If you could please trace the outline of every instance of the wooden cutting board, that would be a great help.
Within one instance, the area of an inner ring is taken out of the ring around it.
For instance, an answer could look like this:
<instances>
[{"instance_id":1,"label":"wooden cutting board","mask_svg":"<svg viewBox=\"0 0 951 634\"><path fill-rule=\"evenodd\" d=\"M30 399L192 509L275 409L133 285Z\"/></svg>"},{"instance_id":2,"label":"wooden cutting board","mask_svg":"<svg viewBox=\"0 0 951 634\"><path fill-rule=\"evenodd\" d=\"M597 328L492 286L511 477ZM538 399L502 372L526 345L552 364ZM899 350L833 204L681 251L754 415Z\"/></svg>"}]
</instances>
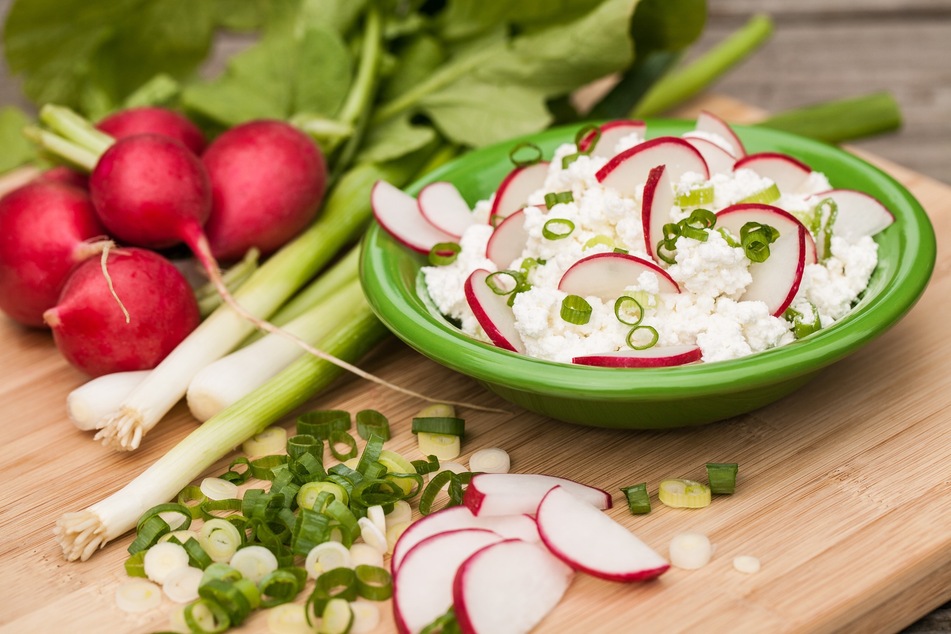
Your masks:
<instances>
[{"instance_id":1,"label":"wooden cutting board","mask_svg":"<svg viewBox=\"0 0 951 634\"><path fill-rule=\"evenodd\" d=\"M673 569L654 582L622 586L578 574L563 600L537 632L894 632L951 598L951 377L948 373L951 342L946 330L951 307L951 258L944 244L951 228L951 187L868 156L917 195L933 221L939 241L938 259L932 283L915 309L896 327L860 352L826 370L819 379L772 406L722 423L680 431L625 432L572 426L521 411L504 414L468 413L463 459L479 448L499 445L511 453L513 470L570 476L614 492L616 506L609 513L663 554L675 533L704 531L716 545L715 558L697 572ZM85 563L66 563L53 539L52 527L60 513L81 509L121 487L196 426L184 406L179 405L134 454L117 454L92 442L91 435L77 431L65 417L65 396L85 379L61 360L47 333L22 330L4 318L0 322L0 407L3 448L0 526L0 632L149 632L165 628L172 603L142 616L130 616L116 609L113 592L124 577L123 563L131 536L120 537ZM379 376L443 398L511 408L468 378L448 373L392 338L361 364ZM416 458L409 420L422 403L347 376L311 404L311 408L379 409L390 418L395 436L388 446ZM738 491L701 510L669 510L656 501L656 484L665 477L705 478L705 462L739 462ZM650 483L655 508L648 516L630 516L618 488L637 482ZM730 100L710 98L693 105L711 108L734 123L754 120L760 113ZM749 575L733 570L732 558L750 554L762 560L762 571ZM266 616L259 612L240 629L245 632L266 632ZM394 631L388 603L379 632Z\"/></svg>"}]
</instances>

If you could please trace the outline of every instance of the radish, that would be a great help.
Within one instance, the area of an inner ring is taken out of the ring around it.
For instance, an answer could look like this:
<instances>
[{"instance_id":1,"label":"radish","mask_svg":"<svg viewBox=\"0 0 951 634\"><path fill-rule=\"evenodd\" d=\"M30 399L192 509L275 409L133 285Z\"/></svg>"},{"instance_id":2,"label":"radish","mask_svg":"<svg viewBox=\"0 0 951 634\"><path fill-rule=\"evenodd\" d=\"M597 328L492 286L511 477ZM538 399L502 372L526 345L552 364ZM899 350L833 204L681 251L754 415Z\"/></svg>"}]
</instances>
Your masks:
<instances>
[{"instance_id":1,"label":"radish","mask_svg":"<svg viewBox=\"0 0 951 634\"><path fill-rule=\"evenodd\" d=\"M514 538L536 542L540 539L534 519L524 514L501 515L495 516L488 515L476 516L463 504L442 509L413 522L402 534L394 546L391 559L391 570L395 573L400 566L404 556L412 547L428 537L440 533L467 528L479 528L489 530L506 538Z\"/></svg>"},{"instance_id":2,"label":"radish","mask_svg":"<svg viewBox=\"0 0 951 634\"><path fill-rule=\"evenodd\" d=\"M0 310L21 324L33 327L43 327L43 312L55 305L68 275L79 262L102 251L104 246L111 243L104 239L106 231L98 219L89 196L85 191L56 180L37 180L11 191L0 199Z\"/></svg>"},{"instance_id":3,"label":"radish","mask_svg":"<svg viewBox=\"0 0 951 634\"><path fill-rule=\"evenodd\" d=\"M817 204L824 199L829 198L835 202L837 210L835 220L832 226L832 234L853 241L863 236L874 235L883 230L894 222L894 216L883 204L873 197L863 192L845 189L835 189L815 194L810 199L810 203Z\"/></svg>"},{"instance_id":4,"label":"radish","mask_svg":"<svg viewBox=\"0 0 951 634\"><path fill-rule=\"evenodd\" d=\"M584 297L595 296L604 299L613 299L621 295L626 288L637 283L640 276L645 273L654 274L658 279L661 293L680 293L680 288L667 272L654 263L631 254L612 252L605 252L583 257L566 270L559 282L558 289L564 292Z\"/></svg>"},{"instance_id":5,"label":"radish","mask_svg":"<svg viewBox=\"0 0 951 634\"><path fill-rule=\"evenodd\" d=\"M459 567L472 554L488 545L502 541L502 537L489 530L470 528L440 533L424 539L407 552L393 579L393 608L397 628L402 633L416 634L453 606L453 581Z\"/></svg>"},{"instance_id":6,"label":"radish","mask_svg":"<svg viewBox=\"0 0 951 634\"><path fill-rule=\"evenodd\" d=\"M529 197L543 186L547 177L550 163L544 161L540 161L531 165L517 167L510 172L499 185L494 197L489 217L493 223L505 218L528 204Z\"/></svg>"},{"instance_id":7,"label":"radish","mask_svg":"<svg viewBox=\"0 0 951 634\"><path fill-rule=\"evenodd\" d=\"M596 179L606 187L611 187L623 195L633 196L637 195L637 188L646 181L650 170L659 165L666 165L672 183L678 182L683 174L691 172L700 174L704 180L709 179L709 170L701 154L689 142L677 137L660 137L643 142L624 151L610 159L596 174Z\"/></svg>"},{"instance_id":8,"label":"radish","mask_svg":"<svg viewBox=\"0 0 951 634\"><path fill-rule=\"evenodd\" d=\"M483 548L468 558L459 569L453 582L453 605L459 628L463 634L523 634L529 632L553 610L568 588L574 576L573 570L540 545L516 540L506 540Z\"/></svg>"},{"instance_id":9,"label":"radish","mask_svg":"<svg viewBox=\"0 0 951 634\"><path fill-rule=\"evenodd\" d=\"M626 528L605 514L560 486L556 486L546 493L537 510L537 520L542 541L554 555L576 570L607 580L622 582L641 581L655 578L669 569L669 563Z\"/></svg>"},{"instance_id":10,"label":"radish","mask_svg":"<svg viewBox=\"0 0 951 634\"><path fill-rule=\"evenodd\" d=\"M377 181L371 191L371 201L374 217L383 229L403 245L421 254L428 254L434 245L443 242L450 242L454 240L453 236L435 227L423 216L416 199L386 181Z\"/></svg>"},{"instance_id":11,"label":"radish","mask_svg":"<svg viewBox=\"0 0 951 634\"><path fill-rule=\"evenodd\" d=\"M501 348L515 352L524 353L525 347L515 325L515 317L506 295L496 293L488 283L488 278L492 274L484 269L477 269L470 274L464 285L466 299L475 317L493 344Z\"/></svg>"},{"instance_id":12,"label":"radish","mask_svg":"<svg viewBox=\"0 0 951 634\"><path fill-rule=\"evenodd\" d=\"M271 120L258 120L235 126L217 137L207 148L201 158L210 179L213 200L210 216L204 228L213 254L217 259L230 260L240 258L253 246L265 256L273 252L303 230L317 215L327 182L327 170L324 156L316 144L305 134L287 123Z\"/></svg>"},{"instance_id":13,"label":"radish","mask_svg":"<svg viewBox=\"0 0 951 634\"><path fill-rule=\"evenodd\" d=\"M615 155L614 149L620 141L626 137L636 133L643 139L646 132L646 125L644 121L638 120L612 120L599 126L600 135L592 149L591 145L595 138L595 131L591 131L582 138L578 144L578 151L588 153L592 156L597 156L605 158L610 158Z\"/></svg>"},{"instance_id":14,"label":"radish","mask_svg":"<svg viewBox=\"0 0 951 634\"><path fill-rule=\"evenodd\" d=\"M139 134L149 133L165 135L180 142L197 155L201 155L207 145L203 132L183 114L165 108L146 106L118 111L104 118L96 124L96 128L117 139Z\"/></svg>"},{"instance_id":15,"label":"radish","mask_svg":"<svg viewBox=\"0 0 951 634\"><path fill-rule=\"evenodd\" d=\"M521 256L529 237L528 233L525 227L525 216L524 211L520 209L502 220L497 226L488 240L486 248L486 257L490 260L501 270L508 268L511 263Z\"/></svg>"},{"instance_id":16,"label":"radish","mask_svg":"<svg viewBox=\"0 0 951 634\"><path fill-rule=\"evenodd\" d=\"M721 146L705 137L693 136L684 135L684 139L699 151L706 162L711 175L722 174L730 174L733 170L736 159L732 154Z\"/></svg>"},{"instance_id":17,"label":"radish","mask_svg":"<svg viewBox=\"0 0 951 634\"><path fill-rule=\"evenodd\" d=\"M644 186L642 198L642 225L647 253L660 265L661 261L656 251L658 244L665 238L663 229L664 225L671 221L671 211L674 205L674 196L666 166L660 165L650 170Z\"/></svg>"},{"instance_id":18,"label":"radish","mask_svg":"<svg viewBox=\"0 0 951 634\"><path fill-rule=\"evenodd\" d=\"M467 228L475 222L470 207L456 187L451 183L443 181L428 184L420 190L417 199L420 211L426 220L438 229L452 236L458 240Z\"/></svg>"},{"instance_id":19,"label":"radish","mask_svg":"<svg viewBox=\"0 0 951 634\"><path fill-rule=\"evenodd\" d=\"M88 191L88 174L83 173L64 165L60 165L45 170L36 176L36 181L52 181L64 183Z\"/></svg>"},{"instance_id":20,"label":"radish","mask_svg":"<svg viewBox=\"0 0 951 634\"><path fill-rule=\"evenodd\" d=\"M812 171L808 165L788 155L774 152L763 152L748 155L735 162L734 171L741 169L748 169L763 177L767 178L773 181L781 193L793 193L798 191L805 183Z\"/></svg>"},{"instance_id":21,"label":"radish","mask_svg":"<svg viewBox=\"0 0 951 634\"><path fill-rule=\"evenodd\" d=\"M642 350L625 350L614 352L607 352L576 357L571 360L575 364L605 367L621 367L632 368L677 366L700 361L702 357L702 350L696 345L678 345L676 346L655 346Z\"/></svg>"},{"instance_id":22,"label":"radish","mask_svg":"<svg viewBox=\"0 0 951 634\"><path fill-rule=\"evenodd\" d=\"M66 281L59 302L43 314L44 320L52 329L55 342L61 353L73 366L90 375L97 376L115 372L153 368L199 324L198 306L193 292L184 277L174 265L154 252L137 248L124 248L110 251L107 258L108 280L98 260L88 260L79 265Z\"/></svg>"},{"instance_id":23,"label":"radish","mask_svg":"<svg viewBox=\"0 0 951 634\"><path fill-rule=\"evenodd\" d=\"M568 479L544 474L524 474L508 473L502 474L483 473L473 476L463 496L463 502L476 516L495 515L533 514L544 495L553 487L560 486L582 499L595 508L602 509L612 508L612 499L609 492Z\"/></svg>"},{"instance_id":24,"label":"radish","mask_svg":"<svg viewBox=\"0 0 951 634\"><path fill-rule=\"evenodd\" d=\"M730 152L735 158L740 158L746 155L746 151L744 145L728 123L714 113L704 110L698 114L693 132L685 133L684 137L703 138L710 138Z\"/></svg>"}]
</instances>

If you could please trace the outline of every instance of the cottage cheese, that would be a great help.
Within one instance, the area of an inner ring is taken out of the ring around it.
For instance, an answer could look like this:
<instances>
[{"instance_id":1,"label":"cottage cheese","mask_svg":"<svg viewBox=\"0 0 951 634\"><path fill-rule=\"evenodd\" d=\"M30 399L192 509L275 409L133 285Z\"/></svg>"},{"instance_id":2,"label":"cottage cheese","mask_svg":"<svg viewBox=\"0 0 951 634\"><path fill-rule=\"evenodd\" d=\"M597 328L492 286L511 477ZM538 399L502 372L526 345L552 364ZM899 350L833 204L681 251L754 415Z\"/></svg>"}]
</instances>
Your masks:
<instances>
[{"instance_id":1,"label":"cottage cheese","mask_svg":"<svg viewBox=\"0 0 951 634\"><path fill-rule=\"evenodd\" d=\"M519 270L528 257L538 262L525 270L530 288L517 294L512 305L516 327L528 356L568 363L577 356L625 349L629 329L614 315L614 302L588 297L593 312L587 324L575 325L560 318L560 305L566 294L556 288L565 270L582 257L619 248L646 259L641 212L642 183L631 197L599 184L595 174L606 162L605 158L582 156L563 169L561 157L577 152L575 144L564 144L555 150L544 187L528 198L524 225L529 236L523 253L504 269ZM752 279L749 261L742 248L732 246L718 230L710 230L706 242L683 236L677 239L673 264L662 264L681 289L681 294L661 293L658 275L646 272L624 292L638 298L644 306L643 324L653 327L658 333L657 345L697 344L706 362L734 359L795 341L791 321L771 315L765 303L741 300ZM798 294L790 306L810 320L817 314L823 328L842 318L865 288L877 262L876 243L868 236L852 242L836 237L831 242L831 255L820 263L807 265ZM459 324L461 329L473 337L488 340L465 301L464 282L474 269L498 270L484 254L493 227L476 223L461 237L461 253L451 265L423 267L423 275L429 294L439 311ZM714 202L704 207L718 210L769 188L773 182L745 168L730 174L717 174L708 179L699 174L687 173L674 186L678 193L699 187L713 187ZM811 211L809 196L831 188L824 175L814 172L799 192L786 192L774 204L799 215ZM570 236L556 240L544 238L544 224L555 217L575 224ZM571 191L574 200L544 209L544 193ZM616 144L618 152L643 140L636 133ZM479 202L474 212L485 223L491 200ZM692 209L671 208L671 223L688 217Z\"/></svg>"}]
</instances>

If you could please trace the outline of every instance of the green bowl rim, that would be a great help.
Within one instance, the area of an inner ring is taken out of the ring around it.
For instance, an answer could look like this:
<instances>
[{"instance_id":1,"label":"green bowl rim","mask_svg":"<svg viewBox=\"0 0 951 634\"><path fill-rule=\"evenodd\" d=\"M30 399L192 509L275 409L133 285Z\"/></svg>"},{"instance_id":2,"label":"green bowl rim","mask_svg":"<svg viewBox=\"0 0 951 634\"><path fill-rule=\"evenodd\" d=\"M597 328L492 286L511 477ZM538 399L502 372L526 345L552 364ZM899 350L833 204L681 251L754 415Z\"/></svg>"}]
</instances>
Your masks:
<instances>
[{"instance_id":1,"label":"green bowl rim","mask_svg":"<svg viewBox=\"0 0 951 634\"><path fill-rule=\"evenodd\" d=\"M889 329L912 308L926 288L936 259L935 234L926 213L914 196L894 178L861 158L827 144L775 130L737 125L732 126L744 143L755 142L794 150L831 161L864 179L871 179L893 204L895 223L885 231L899 232L900 248L896 267L878 294L864 300L840 322L801 341L734 360L653 369L618 369L560 364L510 352L470 338L430 311L416 292L416 276L407 274L423 265L425 259L401 246L374 222L365 236L361 255L360 278L372 310L395 335L420 353L449 368L486 383L504 385L508 389L563 397L574 396L602 400L635 400L640 397L677 399L689 393L692 397L746 391L815 372L839 360ZM405 189L415 195L426 183L449 179L456 170L468 170L507 159L510 147L525 140L545 144L571 141L581 124L556 128L474 150L436 170ZM648 136L680 133L693 125L690 121L671 119L647 119Z\"/></svg>"}]
</instances>

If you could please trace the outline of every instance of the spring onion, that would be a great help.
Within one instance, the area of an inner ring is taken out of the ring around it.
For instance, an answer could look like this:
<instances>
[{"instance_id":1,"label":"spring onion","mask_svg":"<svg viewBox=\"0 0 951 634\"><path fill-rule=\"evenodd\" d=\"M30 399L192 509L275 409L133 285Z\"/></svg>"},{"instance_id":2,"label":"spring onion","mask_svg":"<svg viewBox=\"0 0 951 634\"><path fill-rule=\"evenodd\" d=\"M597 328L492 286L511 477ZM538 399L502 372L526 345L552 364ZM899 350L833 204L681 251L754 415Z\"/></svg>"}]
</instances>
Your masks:
<instances>
[{"instance_id":1,"label":"spring onion","mask_svg":"<svg viewBox=\"0 0 951 634\"><path fill-rule=\"evenodd\" d=\"M485 278L486 285L497 295L507 295L515 291L519 284L519 275L513 271L504 270L502 271L496 271L492 273Z\"/></svg>"},{"instance_id":2,"label":"spring onion","mask_svg":"<svg viewBox=\"0 0 951 634\"><path fill-rule=\"evenodd\" d=\"M131 578L122 582L117 586L115 596L116 604L120 610L129 613L138 613L150 611L160 606L162 602L162 590L157 584L142 578Z\"/></svg>"},{"instance_id":3,"label":"spring onion","mask_svg":"<svg viewBox=\"0 0 951 634\"><path fill-rule=\"evenodd\" d=\"M143 561L144 571L148 579L160 585L164 582L169 573L178 568L187 567L189 562L189 555L181 545L169 541L162 543L155 544L146 551Z\"/></svg>"},{"instance_id":4,"label":"spring onion","mask_svg":"<svg viewBox=\"0 0 951 634\"><path fill-rule=\"evenodd\" d=\"M643 350L653 347L657 342L660 336L654 327L647 325L637 325L630 330L626 338L626 344L631 348L635 350Z\"/></svg>"},{"instance_id":5,"label":"spring onion","mask_svg":"<svg viewBox=\"0 0 951 634\"><path fill-rule=\"evenodd\" d=\"M378 436L384 441L390 440L390 428L388 420L383 414L376 410L370 409L367 409L356 412L355 418L358 435L366 441L374 434Z\"/></svg>"},{"instance_id":6,"label":"spring onion","mask_svg":"<svg viewBox=\"0 0 951 634\"><path fill-rule=\"evenodd\" d=\"M417 441L420 452L426 455L435 455L440 461L451 460L459 456L461 452L461 442L460 435L423 432L417 432Z\"/></svg>"},{"instance_id":7,"label":"spring onion","mask_svg":"<svg viewBox=\"0 0 951 634\"><path fill-rule=\"evenodd\" d=\"M184 615L185 622L190 632L201 632L215 634L226 631L231 625L231 621L227 612L215 602L203 598L199 599L185 606Z\"/></svg>"},{"instance_id":8,"label":"spring onion","mask_svg":"<svg viewBox=\"0 0 951 634\"><path fill-rule=\"evenodd\" d=\"M243 542L242 535L232 523L223 519L216 518L205 521L199 532L198 542L214 562L228 562Z\"/></svg>"},{"instance_id":9,"label":"spring onion","mask_svg":"<svg viewBox=\"0 0 951 634\"><path fill-rule=\"evenodd\" d=\"M315 628L308 622L304 605L285 603L268 609L267 622L268 631L272 634L313 634Z\"/></svg>"},{"instance_id":10,"label":"spring onion","mask_svg":"<svg viewBox=\"0 0 951 634\"><path fill-rule=\"evenodd\" d=\"M793 333L797 339L801 339L821 329L822 328L820 316L816 307L811 302L807 302L811 315L807 316L802 312L791 307L787 308L782 317L792 324L793 328Z\"/></svg>"},{"instance_id":11,"label":"spring onion","mask_svg":"<svg viewBox=\"0 0 951 634\"><path fill-rule=\"evenodd\" d=\"M320 630L322 634L345 634L350 631L353 621L353 614L348 600L341 598L334 598L329 600L325 606L321 616L321 625Z\"/></svg>"},{"instance_id":12,"label":"spring onion","mask_svg":"<svg viewBox=\"0 0 951 634\"><path fill-rule=\"evenodd\" d=\"M738 467L738 463L706 463L709 486L712 494L733 494L735 490Z\"/></svg>"},{"instance_id":13,"label":"spring onion","mask_svg":"<svg viewBox=\"0 0 951 634\"><path fill-rule=\"evenodd\" d=\"M666 479L659 484L658 495L661 502L670 507L679 508L702 508L708 506L711 501L711 488L702 483L687 479Z\"/></svg>"},{"instance_id":14,"label":"spring onion","mask_svg":"<svg viewBox=\"0 0 951 634\"><path fill-rule=\"evenodd\" d=\"M199 599L198 589L202 576L202 570L191 566L185 566L172 571L166 578L162 586L163 593L171 600L177 603L186 603Z\"/></svg>"},{"instance_id":15,"label":"spring onion","mask_svg":"<svg viewBox=\"0 0 951 634\"><path fill-rule=\"evenodd\" d=\"M770 204L780 199L781 194L776 184L772 183L771 185L763 189L753 193L739 200L738 203L755 203Z\"/></svg>"},{"instance_id":16,"label":"spring onion","mask_svg":"<svg viewBox=\"0 0 951 634\"><path fill-rule=\"evenodd\" d=\"M428 256L428 261L431 266L445 266L451 264L457 259L458 255L461 251L461 247L458 243L452 242L441 242L434 245L430 250Z\"/></svg>"},{"instance_id":17,"label":"spring onion","mask_svg":"<svg viewBox=\"0 0 951 634\"><path fill-rule=\"evenodd\" d=\"M616 300L614 306L614 312L615 316L620 323L633 327L639 325L643 318L644 312L643 304L635 298L629 295L621 295Z\"/></svg>"},{"instance_id":18,"label":"spring onion","mask_svg":"<svg viewBox=\"0 0 951 634\"><path fill-rule=\"evenodd\" d=\"M386 532L387 550L388 553L392 554L396 543L409 526L411 522L407 521L401 522L391 523L388 527Z\"/></svg>"},{"instance_id":19,"label":"spring onion","mask_svg":"<svg viewBox=\"0 0 951 634\"><path fill-rule=\"evenodd\" d=\"M277 426L272 426L253 436L241 444L242 452L248 456L254 457L263 456L274 454L284 449L287 441L287 432L283 427Z\"/></svg>"},{"instance_id":20,"label":"spring onion","mask_svg":"<svg viewBox=\"0 0 951 634\"><path fill-rule=\"evenodd\" d=\"M629 510L632 515L645 514L650 513L651 509L650 499L647 489L646 483L640 483L621 488L622 493L625 495L628 505Z\"/></svg>"},{"instance_id":21,"label":"spring onion","mask_svg":"<svg viewBox=\"0 0 951 634\"><path fill-rule=\"evenodd\" d=\"M463 436L465 431L465 420L461 418L453 416L417 416L412 419L411 426L412 433L417 434L421 432Z\"/></svg>"},{"instance_id":22,"label":"spring onion","mask_svg":"<svg viewBox=\"0 0 951 634\"><path fill-rule=\"evenodd\" d=\"M560 316L563 321L575 325L584 325L589 322L592 314L592 307L588 301L582 297L577 295L567 295L562 301L560 309Z\"/></svg>"},{"instance_id":23,"label":"spring onion","mask_svg":"<svg viewBox=\"0 0 951 634\"><path fill-rule=\"evenodd\" d=\"M582 248L584 251L600 246L604 246L611 250L615 250L616 246L614 240L610 237L603 234L598 234L586 241Z\"/></svg>"},{"instance_id":24,"label":"spring onion","mask_svg":"<svg viewBox=\"0 0 951 634\"><path fill-rule=\"evenodd\" d=\"M314 546L307 554L305 560L304 567L309 577L315 579L325 572L340 567L352 568L352 557L349 549L337 541L327 541Z\"/></svg>"},{"instance_id":25,"label":"spring onion","mask_svg":"<svg viewBox=\"0 0 951 634\"><path fill-rule=\"evenodd\" d=\"M381 622L380 611L376 605L370 602L362 600L358 600L350 603L353 619L349 634L369 634L375 631Z\"/></svg>"},{"instance_id":26,"label":"spring onion","mask_svg":"<svg viewBox=\"0 0 951 634\"><path fill-rule=\"evenodd\" d=\"M550 192L545 194L544 201L546 209L550 210L555 206L559 204L564 204L574 202L574 198L571 191L565 191L561 192Z\"/></svg>"},{"instance_id":27,"label":"spring onion","mask_svg":"<svg viewBox=\"0 0 951 634\"><path fill-rule=\"evenodd\" d=\"M374 601L384 601L388 599L392 596L393 588L392 578L389 572L381 566L359 565L354 567L356 577L358 596Z\"/></svg>"},{"instance_id":28,"label":"spring onion","mask_svg":"<svg viewBox=\"0 0 951 634\"><path fill-rule=\"evenodd\" d=\"M527 167L535 164L541 161L543 156L542 150L535 144L528 142L524 142L516 145L509 151L509 160L517 167Z\"/></svg>"},{"instance_id":29,"label":"spring onion","mask_svg":"<svg viewBox=\"0 0 951 634\"><path fill-rule=\"evenodd\" d=\"M779 238L779 231L772 226L759 224L754 222L748 222L741 227L740 242L748 259L753 262L759 263L764 262L768 259L770 252L769 245L774 242Z\"/></svg>"},{"instance_id":30,"label":"spring onion","mask_svg":"<svg viewBox=\"0 0 951 634\"><path fill-rule=\"evenodd\" d=\"M701 185L703 186L692 187L685 191L678 191L675 199L676 205L682 208L694 207L702 205L708 205L714 203L714 190L712 185Z\"/></svg>"},{"instance_id":31,"label":"spring onion","mask_svg":"<svg viewBox=\"0 0 951 634\"><path fill-rule=\"evenodd\" d=\"M485 448L475 452L470 456L468 464L468 470L473 473L477 472L490 473L508 473L511 466L510 457L508 453L500 448Z\"/></svg>"},{"instance_id":32,"label":"spring onion","mask_svg":"<svg viewBox=\"0 0 951 634\"><path fill-rule=\"evenodd\" d=\"M575 228L574 222L568 219L560 218L553 218L546 221L542 228L542 234L545 239L550 240L556 240L563 239L571 235Z\"/></svg>"},{"instance_id":33,"label":"spring onion","mask_svg":"<svg viewBox=\"0 0 951 634\"><path fill-rule=\"evenodd\" d=\"M734 569L745 574L753 574L758 573L761 567L761 563L759 559L753 556L747 555L740 555L733 558L733 565Z\"/></svg>"},{"instance_id":34,"label":"spring onion","mask_svg":"<svg viewBox=\"0 0 951 634\"><path fill-rule=\"evenodd\" d=\"M364 542L355 542L349 549L350 561L354 567L361 565L377 566L382 567L384 564L384 554L374 547Z\"/></svg>"},{"instance_id":35,"label":"spring onion","mask_svg":"<svg viewBox=\"0 0 951 634\"><path fill-rule=\"evenodd\" d=\"M713 554L713 548L708 537L702 533L688 532L675 535L669 545L670 562L673 566L684 569L692 570L701 568L709 562Z\"/></svg>"},{"instance_id":36,"label":"spring onion","mask_svg":"<svg viewBox=\"0 0 951 634\"><path fill-rule=\"evenodd\" d=\"M260 251L252 246L241 260L222 273L222 281L229 292L234 293L253 273L257 269ZM202 318L206 317L221 305L223 300L214 284L210 281L195 290L196 298L198 302L200 314Z\"/></svg>"},{"instance_id":37,"label":"spring onion","mask_svg":"<svg viewBox=\"0 0 951 634\"><path fill-rule=\"evenodd\" d=\"M200 489L207 499L212 500L217 500L232 499L237 497L238 486L232 482L219 478L209 477L203 479L200 485Z\"/></svg>"},{"instance_id":38,"label":"spring onion","mask_svg":"<svg viewBox=\"0 0 951 634\"><path fill-rule=\"evenodd\" d=\"M230 557L229 565L241 573L243 577L257 583L279 567L276 556L267 548L257 545L250 545L239 549Z\"/></svg>"},{"instance_id":39,"label":"spring onion","mask_svg":"<svg viewBox=\"0 0 951 634\"><path fill-rule=\"evenodd\" d=\"M149 370L140 370L112 373L94 378L68 393L66 405L68 416L75 426L82 431L91 431L97 429L102 419L113 411L149 374Z\"/></svg>"}]
</instances>

